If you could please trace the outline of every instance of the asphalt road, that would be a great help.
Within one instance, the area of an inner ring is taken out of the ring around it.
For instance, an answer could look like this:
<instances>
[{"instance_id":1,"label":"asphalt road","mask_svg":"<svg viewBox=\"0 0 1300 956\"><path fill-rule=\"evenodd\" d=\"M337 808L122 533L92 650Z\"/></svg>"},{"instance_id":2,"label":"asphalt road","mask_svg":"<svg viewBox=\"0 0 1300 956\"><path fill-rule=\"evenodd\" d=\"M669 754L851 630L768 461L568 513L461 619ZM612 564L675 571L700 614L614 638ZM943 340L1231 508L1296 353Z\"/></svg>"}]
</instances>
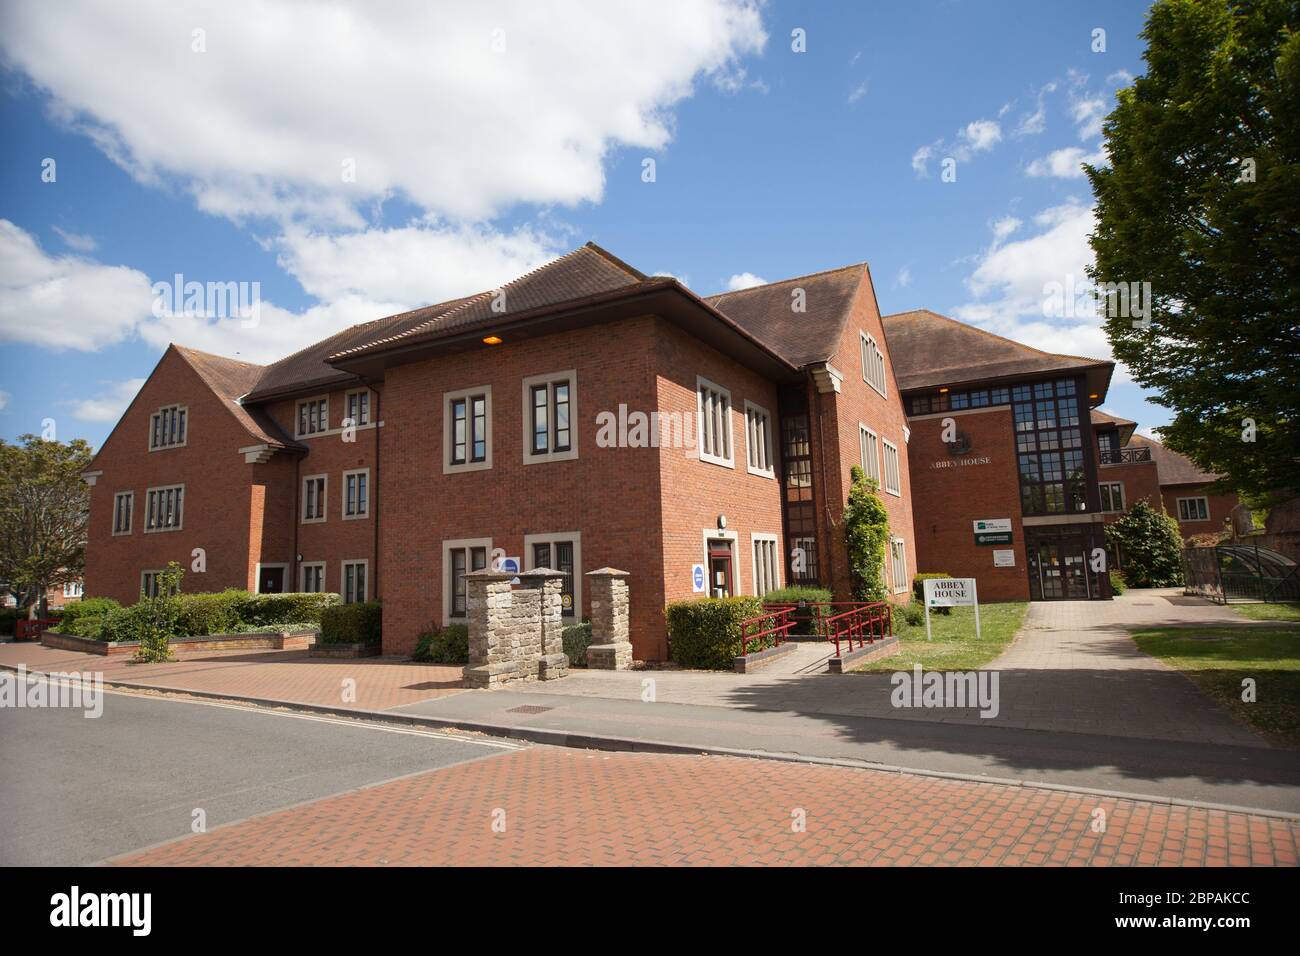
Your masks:
<instances>
[{"instance_id":1,"label":"asphalt road","mask_svg":"<svg viewBox=\"0 0 1300 956\"><path fill-rule=\"evenodd\" d=\"M206 812L206 829L401 776L501 754L517 748L515 744L279 712L121 694L106 694L102 716L88 720L80 710L0 707L0 865L84 865L190 834L196 808ZM0 680L14 681L14 674L2 673Z\"/></svg>"}]
</instances>

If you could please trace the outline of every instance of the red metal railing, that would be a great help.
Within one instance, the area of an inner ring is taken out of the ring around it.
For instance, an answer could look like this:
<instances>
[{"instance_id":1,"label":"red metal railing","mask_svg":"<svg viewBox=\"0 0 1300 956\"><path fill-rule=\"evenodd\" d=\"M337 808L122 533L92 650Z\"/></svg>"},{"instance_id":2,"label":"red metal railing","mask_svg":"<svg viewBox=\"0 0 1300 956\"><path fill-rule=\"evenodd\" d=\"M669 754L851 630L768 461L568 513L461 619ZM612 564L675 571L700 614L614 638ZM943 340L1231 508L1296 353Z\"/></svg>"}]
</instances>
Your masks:
<instances>
[{"instance_id":1,"label":"red metal railing","mask_svg":"<svg viewBox=\"0 0 1300 956\"><path fill-rule=\"evenodd\" d=\"M859 648L892 634L892 606L888 602L856 603L844 611L822 618L825 639L835 643L837 659L842 656L841 640L847 642L847 650L852 652L855 640Z\"/></svg>"},{"instance_id":2,"label":"red metal railing","mask_svg":"<svg viewBox=\"0 0 1300 956\"><path fill-rule=\"evenodd\" d=\"M790 631L797 623L791 615L794 610L794 605L764 607L764 614L741 622L741 655L746 655L749 641L763 640L771 636L775 637L774 646L778 646L786 640Z\"/></svg>"},{"instance_id":3,"label":"red metal railing","mask_svg":"<svg viewBox=\"0 0 1300 956\"><path fill-rule=\"evenodd\" d=\"M38 640L44 631L55 626L60 622L61 618L49 618L45 619L20 619L15 622L15 641L30 640Z\"/></svg>"}]
</instances>

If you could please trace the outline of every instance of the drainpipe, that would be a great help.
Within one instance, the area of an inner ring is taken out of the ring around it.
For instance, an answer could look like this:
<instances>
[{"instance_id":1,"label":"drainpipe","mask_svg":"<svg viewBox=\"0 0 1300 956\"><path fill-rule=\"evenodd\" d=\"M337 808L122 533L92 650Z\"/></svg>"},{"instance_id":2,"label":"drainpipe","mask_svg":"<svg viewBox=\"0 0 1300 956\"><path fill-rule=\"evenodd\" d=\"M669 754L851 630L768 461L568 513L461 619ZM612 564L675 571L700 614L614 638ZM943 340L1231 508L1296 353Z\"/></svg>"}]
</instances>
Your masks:
<instances>
[{"instance_id":1,"label":"drainpipe","mask_svg":"<svg viewBox=\"0 0 1300 956\"><path fill-rule=\"evenodd\" d=\"M381 472L381 443L380 413L381 403L379 390L371 384L371 390L375 397L371 411L374 428L374 479L370 490L373 531L373 560L371 564L371 574L373 586L373 600L379 600L381 596L380 585L380 555L379 551L380 531L380 497L379 492Z\"/></svg>"},{"instance_id":2,"label":"drainpipe","mask_svg":"<svg viewBox=\"0 0 1300 956\"><path fill-rule=\"evenodd\" d=\"M827 539L827 546L824 550L827 573L827 583L833 593L834 569L832 533L834 525L831 515L830 506L829 485L827 480L826 447L824 436L824 414L820 388L819 390L809 374L809 383L816 405L816 409L821 478L823 492L822 499Z\"/></svg>"},{"instance_id":3,"label":"drainpipe","mask_svg":"<svg viewBox=\"0 0 1300 956\"><path fill-rule=\"evenodd\" d=\"M300 474L303 455L295 453L294 496L294 508L292 516L292 559L291 563L293 580L285 583L293 591L298 591L301 586L299 560L299 531L301 510L301 479Z\"/></svg>"}]
</instances>

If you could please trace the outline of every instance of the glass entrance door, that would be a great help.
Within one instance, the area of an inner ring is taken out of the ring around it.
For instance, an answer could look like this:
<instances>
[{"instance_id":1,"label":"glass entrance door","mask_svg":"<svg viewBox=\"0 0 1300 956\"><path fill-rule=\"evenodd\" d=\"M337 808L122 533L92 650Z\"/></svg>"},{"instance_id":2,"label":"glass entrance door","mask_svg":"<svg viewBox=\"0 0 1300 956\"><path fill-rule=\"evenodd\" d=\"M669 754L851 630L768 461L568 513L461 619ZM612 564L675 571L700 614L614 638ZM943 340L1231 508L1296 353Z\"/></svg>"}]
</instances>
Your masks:
<instances>
[{"instance_id":1,"label":"glass entrance door","mask_svg":"<svg viewBox=\"0 0 1300 956\"><path fill-rule=\"evenodd\" d=\"M1097 592L1097 583L1090 573L1087 562L1087 544L1089 539L1085 534L1067 533L1037 534L1030 537L1027 544L1031 600L1087 600L1101 595Z\"/></svg>"},{"instance_id":2,"label":"glass entrance door","mask_svg":"<svg viewBox=\"0 0 1300 956\"><path fill-rule=\"evenodd\" d=\"M713 597L729 597L734 593L732 579L732 555L730 542L725 540L710 540L708 544L709 571L710 581L709 594Z\"/></svg>"}]
</instances>

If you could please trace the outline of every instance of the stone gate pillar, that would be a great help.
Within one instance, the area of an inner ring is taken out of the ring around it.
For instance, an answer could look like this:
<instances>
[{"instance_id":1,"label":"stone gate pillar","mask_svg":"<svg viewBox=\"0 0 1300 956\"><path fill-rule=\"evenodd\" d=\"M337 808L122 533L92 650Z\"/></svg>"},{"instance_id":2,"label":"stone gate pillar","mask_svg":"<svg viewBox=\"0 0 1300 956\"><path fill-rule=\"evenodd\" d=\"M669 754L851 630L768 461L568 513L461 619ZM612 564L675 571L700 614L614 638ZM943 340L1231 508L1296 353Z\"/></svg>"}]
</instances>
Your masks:
<instances>
[{"instance_id":1,"label":"stone gate pillar","mask_svg":"<svg viewBox=\"0 0 1300 956\"><path fill-rule=\"evenodd\" d=\"M496 687L522 677L519 656L519 631L515 626L514 614L515 606L511 585L514 574L484 569L465 574L467 607L469 655L464 677L468 686L482 688Z\"/></svg>"},{"instance_id":2,"label":"stone gate pillar","mask_svg":"<svg viewBox=\"0 0 1300 956\"><path fill-rule=\"evenodd\" d=\"M562 587L564 572L547 568L537 568L518 575L523 588L536 590L540 597L540 622L536 664L537 677L542 680L549 680L567 676L569 662L563 647Z\"/></svg>"},{"instance_id":3,"label":"stone gate pillar","mask_svg":"<svg viewBox=\"0 0 1300 956\"><path fill-rule=\"evenodd\" d=\"M591 612L592 643L587 649L587 665L593 669L630 669L632 662L632 646L629 639L629 603L628 572L607 567L588 572L585 576L589 581Z\"/></svg>"}]
</instances>

